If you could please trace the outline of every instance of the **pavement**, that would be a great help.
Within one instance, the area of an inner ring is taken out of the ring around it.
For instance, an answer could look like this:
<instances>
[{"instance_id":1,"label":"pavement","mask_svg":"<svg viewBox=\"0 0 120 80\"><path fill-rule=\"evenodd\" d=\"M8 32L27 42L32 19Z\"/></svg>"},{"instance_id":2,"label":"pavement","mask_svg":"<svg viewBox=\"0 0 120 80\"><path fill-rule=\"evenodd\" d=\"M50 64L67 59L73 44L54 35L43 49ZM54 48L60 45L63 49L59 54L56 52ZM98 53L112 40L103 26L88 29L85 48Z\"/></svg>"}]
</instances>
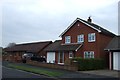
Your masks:
<instances>
[{"instance_id":1,"label":"pavement","mask_svg":"<svg viewBox=\"0 0 120 80\"><path fill-rule=\"evenodd\" d=\"M58 69L54 69L41 67L34 66L26 64L20 63L9 63L11 64L22 65L33 68L44 69L42 70L46 69L44 70L54 71L58 71L62 73L63 73L65 74L56 77L57 79L68 80L66 79L71 80L72 79L73 80L78 79L76 80L83 78L85 79L90 78L93 80L94 77L94 80L102 79L103 80L103 79L114 80L119 80L114 76L110 76L102 75L98 75L100 74L99 70L97 73L97 70L95 74L94 72L96 71L92 72L91 70L91 72L87 71L71 71ZM8 66L6 65L10 62L3 62L3 66ZM109 73L105 72L108 74L108 73L112 75L112 74L108 72ZM102 71L101 72L102 74Z\"/></svg>"},{"instance_id":2,"label":"pavement","mask_svg":"<svg viewBox=\"0 0 120 80\"><path fill-rule=\"evenodd\" d=\"M95 70L91 71L80 71L78 72L82 73L80 72L90 74L100 75L103 76L101 75L106 76L114 77L118 78L119 77L120 79L120 71L110 70Z\"/></svg>"}]
</instances>

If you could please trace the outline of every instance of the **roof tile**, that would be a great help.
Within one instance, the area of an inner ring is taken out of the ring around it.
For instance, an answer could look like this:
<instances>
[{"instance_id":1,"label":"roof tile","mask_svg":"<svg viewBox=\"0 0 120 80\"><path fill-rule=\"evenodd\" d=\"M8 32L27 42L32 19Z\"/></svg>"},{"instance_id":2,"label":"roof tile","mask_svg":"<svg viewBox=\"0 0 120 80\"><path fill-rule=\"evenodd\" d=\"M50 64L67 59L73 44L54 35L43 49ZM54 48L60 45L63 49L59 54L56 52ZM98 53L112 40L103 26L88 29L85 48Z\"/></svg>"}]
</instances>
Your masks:
<instances>
[{"instance_id":1,"label":"roof tile","mask_svg":"<svg viewBox=\"0 0 120 80\"><path fill-rule=\"evenodd\" d=\"M43 50L47 51L74 51L78 49L82 44L61 44L61 40L56 40L55 42L51 44Z\"/></svg>"},{"instance_id":2,"label":"roof tile","mask_svg":"<svg viewBox=\"0 0 120 80\"><path fill-rule=\"evenodd\" d=\"M42 50L50 44L53 42L51 41L45 41L47 42L42 42L30 43L22 44L18 44L12 47L8 47L4 49L4 50L8 52L11 51L20 51L31 52L35 52L36 53Z\"/></svg>"}]
</instances>

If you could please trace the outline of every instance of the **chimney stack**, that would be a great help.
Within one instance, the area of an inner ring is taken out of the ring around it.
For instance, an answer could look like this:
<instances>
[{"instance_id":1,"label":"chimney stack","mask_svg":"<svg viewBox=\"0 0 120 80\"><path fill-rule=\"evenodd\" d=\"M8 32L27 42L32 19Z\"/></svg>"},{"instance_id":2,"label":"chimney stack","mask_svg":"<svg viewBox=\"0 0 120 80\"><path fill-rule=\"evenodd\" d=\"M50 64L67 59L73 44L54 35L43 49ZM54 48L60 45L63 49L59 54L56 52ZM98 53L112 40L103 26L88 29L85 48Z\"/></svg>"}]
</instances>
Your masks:
<instances>
[{"instance_id":1,"label":"chimney stack","mask_svg":"<svg viewBox=\"0 0 120 80\"><path fill-rule=\"evenodd\" d=\"M91 17L88 17L87 21L89 22L93 22L92 21Z\"/></svg>"}]
</instances>

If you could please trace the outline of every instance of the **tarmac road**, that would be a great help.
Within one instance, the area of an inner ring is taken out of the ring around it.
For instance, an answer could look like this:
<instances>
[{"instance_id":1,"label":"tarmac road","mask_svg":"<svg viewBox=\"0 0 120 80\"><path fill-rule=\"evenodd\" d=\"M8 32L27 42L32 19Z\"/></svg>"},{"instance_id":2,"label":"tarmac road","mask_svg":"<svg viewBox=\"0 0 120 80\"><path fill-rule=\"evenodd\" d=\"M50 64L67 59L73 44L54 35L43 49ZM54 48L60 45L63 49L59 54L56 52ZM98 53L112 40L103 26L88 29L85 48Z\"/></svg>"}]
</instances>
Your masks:
<instances>
[{"instance_id":1,"label":"tarmac road","mask_svg":"<svg viewBox=\"0 0 120 80\"><path fill-rule=\"evenodd\" d=\"M25 79L30 80L42 80L40 79L44 80L42 79L46 80L44 79L49 80L47 78L49 77L42 75L40 75L28 72L15 69L11 68L9 68L2 66L2 78L6 80L6 78L9 80L14 80L12 79L17 80L23 79L21 80ZM53 79L51 78L51 80L55 80Z\"/></svg>"}]
</instances>

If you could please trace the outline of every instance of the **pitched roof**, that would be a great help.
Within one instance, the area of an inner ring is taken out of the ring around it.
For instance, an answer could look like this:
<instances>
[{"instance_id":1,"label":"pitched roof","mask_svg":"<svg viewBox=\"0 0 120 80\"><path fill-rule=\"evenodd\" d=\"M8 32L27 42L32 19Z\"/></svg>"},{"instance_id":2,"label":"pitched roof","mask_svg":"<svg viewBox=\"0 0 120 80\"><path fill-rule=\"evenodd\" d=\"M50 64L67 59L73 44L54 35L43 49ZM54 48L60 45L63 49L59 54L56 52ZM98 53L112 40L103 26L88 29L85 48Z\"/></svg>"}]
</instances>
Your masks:
<instances>
[{"instance_id":1,"label":"pitched roof","mask_svg":"<svg viewBox=\"0 0 120 80\"><path fill-rule=\"evenodd\" d=\"M108 51L110 50L112 51L116 51L120 50L120 36L117 36L113 38L110 42L105 49L105 50L109 50Z\"/></svg>"},{"instance_id":2,"label":"pitched roof","mask_svg":"<svg viewBox=\"0 0 120 80\"><path fill-rule=\"evenodd\" d=\"M21 44L17 44L14 46L5 48L4 50L8 52L13 51L19 51L32 52L36 53L42 50L50 44L53 42L51 41L47 41L45 42L39 42L31 43Z\"/></svg>"},{"instance_id":3,"label":"pitched roof","mask_svg":"<svg viewBox=\"0 0 120 80\"><path fill-rule=\"evenodd\" d=\"M114 37L116 35L111 32L105 29L98 25L88 21L82 20L84 19L77 18L65 31L59 36L61 36L65 34L77 21L79 21L90 27L99 32L106 35Z\"/></svg>"},{"instance_id":4,"label":"pitched roof","mask_svg":"<svg viewBox=\"0 0 120 80\"><path fill-rule=\"evenodd\" d=\"M83 45L81 44L61 44L61 40L56 40L55 42L51 44L43 50L47 51L76 51Z\"/></svg>"}]
</instances>

